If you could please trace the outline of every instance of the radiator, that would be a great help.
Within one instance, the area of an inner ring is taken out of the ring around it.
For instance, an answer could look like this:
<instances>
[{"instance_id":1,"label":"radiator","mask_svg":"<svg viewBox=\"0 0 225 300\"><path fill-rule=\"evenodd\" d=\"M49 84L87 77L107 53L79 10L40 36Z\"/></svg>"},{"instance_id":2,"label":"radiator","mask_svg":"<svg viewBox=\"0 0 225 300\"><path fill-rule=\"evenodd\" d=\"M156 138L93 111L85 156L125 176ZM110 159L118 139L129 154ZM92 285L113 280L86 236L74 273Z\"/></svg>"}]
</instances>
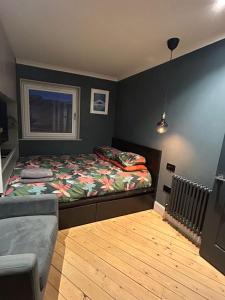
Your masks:
<instances>
[{"instance_id":1,"label":"radiator","mask_svg":"<svg viewBox=\"0 0 225 300\"><path fill-rule=\"evenodd\" d=\"M199 247L201 243L201 237L202 229L204 221L206 209L209 197L211 190L205 186L196 183L177 175L173 175L172 182L170 197L165 209L164 220L165 220L194 243Z\"/></svg>"}]
</instances>

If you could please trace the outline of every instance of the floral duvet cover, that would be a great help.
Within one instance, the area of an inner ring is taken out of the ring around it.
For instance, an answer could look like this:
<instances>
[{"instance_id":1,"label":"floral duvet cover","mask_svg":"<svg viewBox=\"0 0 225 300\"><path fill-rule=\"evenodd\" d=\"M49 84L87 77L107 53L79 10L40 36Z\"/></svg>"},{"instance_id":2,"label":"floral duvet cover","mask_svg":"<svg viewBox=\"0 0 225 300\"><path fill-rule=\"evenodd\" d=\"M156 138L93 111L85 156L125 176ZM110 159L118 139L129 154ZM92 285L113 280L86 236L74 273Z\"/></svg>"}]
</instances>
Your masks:
<instances>
[{"instance_id":1,"label":"floral duvet cover","mask_svg":"<svg viewBox=\"0 0 225 300\"><path fill-rule=\"evenodd\" d=\"M129 172L125 172L112 164L101 159L96 154L82 154L81 155L45 156L34 156L22 159L18 162L8 183L8 187L4 194L14 196L32 195L47 194L52 193L57 195L60 202L68 202L83 198L95 196L100 196L105 194L132 190L136 189L147 188L151 186L151 174L146 170ZM50 182L45 182L24 184L20 182L20 174L23 168L36 168L38 167L52 169L54 176L54 180Z\"/></svg>"}]
</instances>

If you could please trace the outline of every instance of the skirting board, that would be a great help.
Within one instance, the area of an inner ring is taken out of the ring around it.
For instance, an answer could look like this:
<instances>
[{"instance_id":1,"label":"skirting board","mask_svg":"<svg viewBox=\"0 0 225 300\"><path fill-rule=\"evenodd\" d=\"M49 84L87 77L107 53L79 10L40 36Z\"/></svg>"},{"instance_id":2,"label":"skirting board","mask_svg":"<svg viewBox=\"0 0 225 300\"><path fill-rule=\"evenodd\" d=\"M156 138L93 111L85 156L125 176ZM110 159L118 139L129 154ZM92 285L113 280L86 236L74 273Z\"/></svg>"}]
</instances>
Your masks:
<instances>
[{"instance_id":1,"label":"skirting board","mask_svg":"<svg viewBox=\"0 0 225 300\"><path fill-rule=\"evenodd\" d=\"M163 216L165 211L165 207L158 202L156 200L154 203L154 210L160 214L162 216Z\"/></svg>"}]
</instances>

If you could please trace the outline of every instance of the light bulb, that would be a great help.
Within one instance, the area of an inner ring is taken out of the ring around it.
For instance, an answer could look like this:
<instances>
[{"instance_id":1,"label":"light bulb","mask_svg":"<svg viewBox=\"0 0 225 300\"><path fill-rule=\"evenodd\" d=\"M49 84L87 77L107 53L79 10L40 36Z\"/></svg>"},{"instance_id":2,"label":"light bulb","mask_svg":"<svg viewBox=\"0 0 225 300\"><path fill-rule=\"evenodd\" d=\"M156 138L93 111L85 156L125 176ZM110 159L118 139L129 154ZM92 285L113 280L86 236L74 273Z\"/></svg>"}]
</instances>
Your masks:
<instances>
[{"instance_id":1,"label":"light bulb","mask_svg":"<svg viewBox=\"0 0 225 300\"><path fill-rule=\"evenodd\" d=\"M168 125L165 120L166 115L165 112L164 112L161 117L161 119L156 125L156 131L161 134L167 132L168 128Z\"/></svg>"}]
</instances>

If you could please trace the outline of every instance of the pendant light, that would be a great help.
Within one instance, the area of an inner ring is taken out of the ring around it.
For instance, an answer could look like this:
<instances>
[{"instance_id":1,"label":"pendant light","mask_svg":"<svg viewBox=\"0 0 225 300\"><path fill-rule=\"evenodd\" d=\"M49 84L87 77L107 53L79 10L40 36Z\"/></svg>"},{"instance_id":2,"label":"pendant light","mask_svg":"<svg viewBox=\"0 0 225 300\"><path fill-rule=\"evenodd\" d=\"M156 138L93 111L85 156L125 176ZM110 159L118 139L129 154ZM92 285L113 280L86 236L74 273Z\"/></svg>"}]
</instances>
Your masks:
<instances>
[{"instance_id":1,"label":"pendant light","mask_svg":"<svg viewBox=\"0 0 225 300\"><path fill-rule=\"evenodd\" d=\"M161 116L161 120L156 124L156 128L157 132L161 134L167 132L168 128L168 125L166 121L166 113L165 110ZM179 43L180 39L176 37L168 39L167 44L168 49L171 51L170 55L170 59L169 61L173 60L172 59L173 50L176 49ZM165 95L165 101L164 105L166 110L167 99L167 95Z\"/></svg>"}]
</instances>

